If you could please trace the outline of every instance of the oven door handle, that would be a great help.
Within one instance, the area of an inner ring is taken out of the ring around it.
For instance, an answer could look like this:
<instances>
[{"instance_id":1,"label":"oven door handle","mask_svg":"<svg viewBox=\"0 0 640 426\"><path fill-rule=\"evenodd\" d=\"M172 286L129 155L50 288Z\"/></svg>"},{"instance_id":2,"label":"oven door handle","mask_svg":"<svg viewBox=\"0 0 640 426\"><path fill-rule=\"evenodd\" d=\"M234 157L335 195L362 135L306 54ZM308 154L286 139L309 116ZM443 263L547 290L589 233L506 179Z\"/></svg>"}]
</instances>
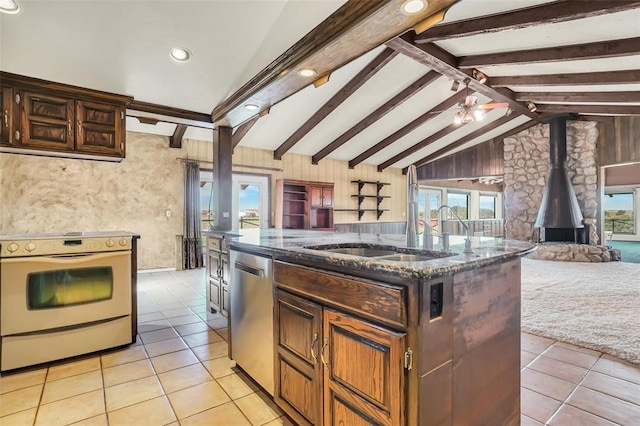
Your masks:
<instances>
[{"instance_id":1,"label":"oven door handle","mask_svg":"<svg viewBox=\"0 0 640 426\"><path fill-rule=\"evenodd\" d=\"M90 253L54 256L42 256L7 258L2 258L0 262L4 264L19 263L41 263L64 264L71 264L112 258L125 255L130 257L131 253L130 249L125 251L120 251L101 253Z\"/></svg>"}]
</instances>

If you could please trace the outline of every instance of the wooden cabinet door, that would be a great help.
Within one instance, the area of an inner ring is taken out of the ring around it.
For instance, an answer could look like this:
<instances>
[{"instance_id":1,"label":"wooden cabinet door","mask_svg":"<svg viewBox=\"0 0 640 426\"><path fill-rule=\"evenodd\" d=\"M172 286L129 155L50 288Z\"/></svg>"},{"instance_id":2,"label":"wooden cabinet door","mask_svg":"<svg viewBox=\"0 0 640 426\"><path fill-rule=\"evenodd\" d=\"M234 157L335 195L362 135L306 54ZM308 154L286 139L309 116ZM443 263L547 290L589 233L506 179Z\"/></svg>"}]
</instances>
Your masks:
<instances>
[{"instance_id":1,"label":"wooden cabinet door","mask_svg":"<svg viewBox=\"0 0 640 426\"><path fill-rule=\"evenodd\" d=\"M352 426L387 425L400 426L406 423L405 410L405 371L404 367L405 333L397 333L368 323L348 315L324 308L322 361L324 369L324 425L348 425Z\"/></svg>"},{"instance_id":2,"label":"wooden cabinet door","mask_svg":"<svg viewBox=\"0 0 640 426\"><path fill-rule=\"evenodd\" d=\"M212 250L208 250L207 266L208 276L213 279L218 279L220 266L221 264L220 253Z\"/></svg>"},{"instance_id":3,"label":"wooden cabinet door","mask_svg":"<svg viewBox=\"0 0 640 426\"><path fill-rule=\"evenodd\" d=\"M125 136L124 127L124 107L93 102L81 101L76 101L76 150L83 153L103 155L108 155L124 157L124 140Z\"/></svg>"},{"instance_id":4,"label":"wooden cabinet door","mask_svg":"<svg viewBox=\"0 0 640 426\"><path fill-rule=\"evenodd\" d=\"M11 88L7 87L0 87L0 111L2 120L0 124L0 145L7 146L11 146L13 138L13 124L14 120L13 101L13 92Z\"/></svg>"},{"instance_id":5,"label":"wooden cabinet door","mask_svg":"<svg viewBox=\"0 0 640 426\"><path fill-rule=\"evenodd\" d=\"M209 298L210 311L213 313L220 311L221 305L220 295L221 291L221 284L218 280L214 279L209 279L209 290L208 294Z\"/></svg>"},{"instance_id":6,"label":"wooden cabinet door","mask_svg":"<svg viewBox=\"0 0 640 426\"><path fill-rule=\"evenodd\" d=\"M323 412L322 403L323 394L322 389L323 374L318 357L321 346L322 306L290 294L276 288L274 311L275 365L275 401L298 425L321 425Z\"/></svg>"},{"instance_id":7,"label":"wooden cabinet door","mask_svg":"<svg viewBox=\"0 0 640 426\"><path fill-rule=\"evenodd\" d=\"M321 207L322 205L322 188L320 187L315 187L315 186L309 188L310 205L312 207Z\"/></svg>"},{"instance_id":8,"label":"wooden cabinet door","mask_svg":"<svg viewBox=\"0 0 640 426\"><path fill-rule=\"evenodd\" d=\"M325 207L332 207L333 205L333 188L329 187L326 187L322 188L322 206Z\"/></svg>"},{"instance_id":9,"label":"wooden cabinet door","mask_svg":"<svg viewBox=\"0 0 640 426\"><path fill-rule=\"evenodd\" d=\"M58 151L72 151L74 147L74 100L66 98L24 91L19 94L23 105L21 112L21 131L20 136L15 138L16 144L22 147Z\"/></svg>"},{"instance_id":10,"label":"wooden cabinet door","mask_svg":"<svg viewBox=\"0 0 640 426\"><path fill-rule=\"evenodd\" d=\"M222 316L229 318L230 303L229 284L222 281L220 288L220 312Z\"/></svg>"},{"instance_id":11,"label":"wooden cabinet door","mask_svg":"<svg viewBox=\"0 0 640 426\"><path fill-rule=\"evenodd\" d=\"M310 200L310 207L333 207L333 188L328 187L313 186L309 188Z\"/></svg>"},{"instance_id":12,"label":"wooden cabinet door","mask_svg":"<svg viewBox=\"0 0 640 426\"><path fill-rule=\"evenodd\" d=\"M207 250L207 268L208 284L206 290L208 308L211 313L219 312L221 309L221 282L220 278L221 256L219 252L212 250Z\"/></svg>"}]
</instances>

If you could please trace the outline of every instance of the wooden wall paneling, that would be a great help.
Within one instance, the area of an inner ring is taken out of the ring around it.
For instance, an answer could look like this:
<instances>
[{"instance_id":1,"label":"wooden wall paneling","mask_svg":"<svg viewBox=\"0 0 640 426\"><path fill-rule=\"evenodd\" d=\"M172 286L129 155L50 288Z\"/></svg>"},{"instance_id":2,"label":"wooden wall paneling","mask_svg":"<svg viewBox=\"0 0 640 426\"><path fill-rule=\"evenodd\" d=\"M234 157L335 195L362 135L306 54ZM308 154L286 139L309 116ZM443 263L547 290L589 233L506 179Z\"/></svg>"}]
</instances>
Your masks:
<instances>
[{"instance_id":1,"label":"wooden wall paneling","mask_svg":"<svg viewBox=\"0 0 640 426\"><path fill-rule=\"evenodd\" d=\"M484 176L499 176L503 174L504 148L503 143L494 143L492 139L489 141L476 145L448 156L420 166L418 168L418 179L423 180L438 179L474 178Z\"/></svg>"},{"instance_id":2,"label":"wooden wall paneling","mask_svg":"<svg viewBox=\"0 0 640 426\"><path fill-rule=\"evenodd\" d=\"M362 164L354 169L349 169L346 161L330 159L325 159L317 165L310 165L310 157L294 154L285 154L281 160L274 160L272 151L236 146L233 155L234 172L244 172L255 173L256 169L244 169L240 165L281 169L283 171L265 170L272 178L272 193L275 193L275 181L282 178L289 179L328 182L334 182L334 205L336 209L357 209L357 200L350 195L357 193L357 186L351 183L352 180L382 181L392 183L383 189L383 195L388 195L392 197L383 201L383 208L390 210L383 214L377 222L405 222L406 200L406 178L398 168L390 168L379 174L374 165ZM358 217L357 212L348 212L334 211L334 224L358 223ZM362 222L376 222L375 214L369 212Z\"/></svg>"},{"instance_id":3,"label":"wooden wall paneling","mask_svg":"<svg viewBox=\"0 0 640 426\"><path fill-rule=\"evenodd\" d=\"M598 142L598 151L600 162L599 166L607 166L624 163L640 161L640 117L630 116L626 117L616 117L609 121L603 120L598 122L599 135Z\"/></svg>"}]
</instances>

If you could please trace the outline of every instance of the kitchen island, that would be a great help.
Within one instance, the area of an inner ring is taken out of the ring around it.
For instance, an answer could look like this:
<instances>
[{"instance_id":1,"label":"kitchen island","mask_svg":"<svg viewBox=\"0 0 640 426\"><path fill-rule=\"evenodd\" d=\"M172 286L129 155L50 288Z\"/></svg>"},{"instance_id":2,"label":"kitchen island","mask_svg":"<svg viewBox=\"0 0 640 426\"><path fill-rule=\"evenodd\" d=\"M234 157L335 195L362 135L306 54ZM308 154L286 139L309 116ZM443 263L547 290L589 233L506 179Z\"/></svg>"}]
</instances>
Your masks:
<instances>
[{"instance_id":1,"label":"kitchen island","mask_svg":"<svg viewBox=\"0 0 640 426\"><path fill-rule=\"evenodd\" d=\"M243 231L229 242L230 250L273 259L273 356L276 403L300 425L518 425L520 420L520 257L534 249L534 245L525 242L473 237L471 254L462 254L463 238L452 237L451 251L442 251L437 243L432 250L406 247L404 235L350 234L270 229ZM232 299L235 285L232 273L231 287ZM230 351L234 357L233 338Z\"/></svg>"}]
</instances>

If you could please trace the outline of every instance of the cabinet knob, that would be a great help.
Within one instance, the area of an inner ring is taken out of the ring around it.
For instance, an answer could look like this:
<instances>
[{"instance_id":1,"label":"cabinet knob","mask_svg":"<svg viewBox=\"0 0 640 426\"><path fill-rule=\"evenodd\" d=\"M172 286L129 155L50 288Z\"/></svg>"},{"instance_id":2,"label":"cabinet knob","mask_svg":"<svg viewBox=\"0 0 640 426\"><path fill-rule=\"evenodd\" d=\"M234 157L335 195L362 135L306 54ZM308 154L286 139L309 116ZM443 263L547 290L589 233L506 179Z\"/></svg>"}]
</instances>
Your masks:
<instances>
[{"instance_id":1,"label":"cabinet knob","mask_svg":"<svg viewBox=\"0 0 640 426\"><path fill-rule=\"evenodd\" d=\"M4 112L4 121L5 127L8 127L8 110L5 109Z\"/></svg>"},{"instance_id":2,"label":"cabinet knob","mask_svg":"<svg viewBox=\"0 0 640 426\"><path fill-rule=\"evenodd\" d=\"M37 245L32 242L31 242L27 244L26 243L25 249L26 251L31 252L35 250Z\"/></svg>"},{"instance_id":3,"label":"cabinet knob","mask_svg":"<svg viewBox=\"0 0 640 426\"><path fill-rule=\"evenodd\" d=\"M106 244L107 247L113 247L115 245L115 241L112 239L108 239L105 244Z\"/></svg>"},{"instance_id":4,"label":"cabinet knob","mask_svg":"<svg viewBox=\"0 0 640 426\"><path fill-rule=\"evenodd\" d=\"M18 244L14 243L10 243L7 247L7 251L11 253L16 252L19 248Z\"/></svg>"}]
</instances>

